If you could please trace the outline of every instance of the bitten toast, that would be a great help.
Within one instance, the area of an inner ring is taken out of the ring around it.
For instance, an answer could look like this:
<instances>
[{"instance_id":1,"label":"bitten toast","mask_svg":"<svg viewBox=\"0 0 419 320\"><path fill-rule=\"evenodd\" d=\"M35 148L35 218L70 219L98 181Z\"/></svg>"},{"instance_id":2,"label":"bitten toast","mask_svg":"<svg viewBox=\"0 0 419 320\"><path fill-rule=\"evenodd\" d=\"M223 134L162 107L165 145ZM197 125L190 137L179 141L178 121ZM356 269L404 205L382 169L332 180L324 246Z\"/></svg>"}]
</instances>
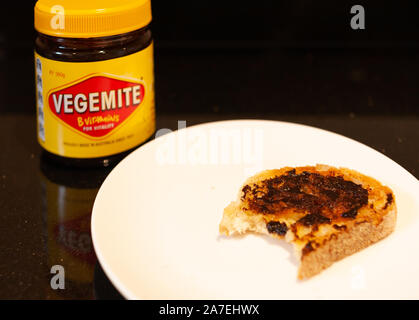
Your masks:
<instances>
[{"instance_id":1,"label":"bitten toast","mask_svg":"<svg viewBox=\"0 0 419 320\"><path fill-rule=\"evenodd\" d=\"M324 165L291 168L287 167L281 169L264 171L248 179L242 187L237 200L226 207L219 228L221 233L226 235L241 234L248 232L267 234L294 244L295 251L300 263L298 274L299 279L309 278L317 274L337 261L358 251L388 236L395 229L397 212L395 198L391 189L372 178L350 169L332 167Z\"/></svg>"}]
</instances>

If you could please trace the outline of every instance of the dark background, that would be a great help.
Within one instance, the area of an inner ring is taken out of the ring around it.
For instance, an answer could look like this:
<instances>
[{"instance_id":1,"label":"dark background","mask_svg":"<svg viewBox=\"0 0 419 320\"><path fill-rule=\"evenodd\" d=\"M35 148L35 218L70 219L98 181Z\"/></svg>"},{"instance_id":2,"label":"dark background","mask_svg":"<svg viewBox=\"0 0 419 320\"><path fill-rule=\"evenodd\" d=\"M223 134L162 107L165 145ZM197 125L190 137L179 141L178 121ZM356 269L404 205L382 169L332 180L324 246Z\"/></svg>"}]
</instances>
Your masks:
<instances>
[{"instance_id":1,"label":"dark background","mask_svg":"<svg viewBox=\"0 0 419 320\"><path fill-rule=\"evenodd\" d=\"M293 1L261 0L257 1L189 0L171 1L153 0L153 26L156 48L157 106L159 112L246 113L255 111L293 114L302 112L320 114L328 113L405 114L418 113L419 96L417 90L419 67L418 55L419 45L419 21L416 1L337 1L327 0L317 1L299 0ZM35 33L33 29L33 6L36 0L12 1L11 7L1 8L0 27L0 111L34 113L33 65L32 54ZM366 30L353 31L350 27L350 7L356 4L363 5L366 12Z\"/></svg>"}]
</instances>

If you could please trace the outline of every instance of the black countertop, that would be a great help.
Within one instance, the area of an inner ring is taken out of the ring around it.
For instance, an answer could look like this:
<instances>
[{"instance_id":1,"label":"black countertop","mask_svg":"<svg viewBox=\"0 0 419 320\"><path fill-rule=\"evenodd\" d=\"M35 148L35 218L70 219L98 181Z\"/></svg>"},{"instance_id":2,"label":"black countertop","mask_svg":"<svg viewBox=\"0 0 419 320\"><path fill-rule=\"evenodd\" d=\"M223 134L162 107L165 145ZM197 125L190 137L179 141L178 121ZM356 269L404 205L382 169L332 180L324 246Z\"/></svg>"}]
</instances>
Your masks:
<instances>
[{"instance_id":1,"label":"black countertop","mask_svg":"<svg viewBox=\"0 0 419 320\"><path fill-rule=\"evenodd\" d=\"M164 128L177 129L177 120L186 120L188 126L204 122L231 119L271 119L301 123L337 132L366 144L385 154L419 178L419 96L418 92L419 58L417 50L357 49L310 50L294 49L287 50L267 48L243 52L237 48L222 52L200 49L181 51L157 48L156 63L157 113L158 129ZM90 237L90 215L95 196L109 169L83 171L58 167L44 160L36 140L36 127L34 111L31 53L0 57L0 207L0 299L70 299L121 298L106 278L96 260ZM66 290L52 290L50 268L58 263L66 268Z\"/></svg>"},{"instance_id":2,"label":"black countertop","mask_svg":"<svg viewBox=\"0 0 419 320\"><path fill-rule=\"evenodd\" d=\"M0 290L0 298L17 299L116 299L121 298L107 279L96 260L89 233L91 209L97 190L110 169L88 171L80 173L73 170L64 170L48 163L40 157L40 150L35 139L35 117L30 115L1 115L0 120L0 145L4 148L0 158L0 206L1 210L0 275L2 286ZM304 115L300 116L272 116L264 118L283 120L312 125L337 132L356 139L382 152L399 163L419 178L419 162L417 142L419 138L419 117L325 116ZM177 120L186 120L189 125L215 120L230 119L234 116L223 116L188 114L160 115L158 123L159 128L177 128ZM54 291L50 286L50 268L55 264L63 265L66 270L66 289ZM254 118L250 114L247 118Z\"/></svg>"}]
</instances>

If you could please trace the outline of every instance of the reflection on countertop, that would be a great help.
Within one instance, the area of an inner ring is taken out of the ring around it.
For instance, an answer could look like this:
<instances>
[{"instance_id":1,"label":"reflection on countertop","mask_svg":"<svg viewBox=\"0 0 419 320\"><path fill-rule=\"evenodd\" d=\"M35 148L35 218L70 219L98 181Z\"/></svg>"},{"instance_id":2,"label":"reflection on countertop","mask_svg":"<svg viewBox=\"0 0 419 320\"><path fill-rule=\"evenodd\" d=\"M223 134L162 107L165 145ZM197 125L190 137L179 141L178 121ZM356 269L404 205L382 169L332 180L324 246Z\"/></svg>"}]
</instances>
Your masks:
<instances>
[{"instance_id":1,"label":"reflection on countertop","mask_svg":"<svg viewBox=\"0 0 419 320\"><path fill-rule=\"evenodd\" d=\"M65 271L65 290L54 290L47 286L46 299L64 299L76 296L80 299L92 299L96 296L93 288L95 268L97 261L92 242L90 230L91 214L95 198L100 186L112 168L92 170L68 170L68 168L58 166L41 157L40 168L41 211L46 223L46 243L47 265L51 266L58 265L63 266Z\"/></svg>"},{"instance_id":2,"label":"reflection on countertop","mask_svg":"<svg viewBox=\"0 0 419 320\"><path fill-rule=\"evenodd\" d=\"M95 299L99 297L117 299L121 297L101 270L94 251L90 230L91 213L95 198L100 186L112 168L77 170L57 165L43 157L33 134L36 122L34 116L20 116L9 115L0 117L1 144L6 151L0 154L0 223L2 230L0 237L0 278L2 285L0 292L0 299ZM52 290L51 283L53 276L50 269L55 265L63 266L65 273L65 289Z\"/></svg>"}]
</instances>

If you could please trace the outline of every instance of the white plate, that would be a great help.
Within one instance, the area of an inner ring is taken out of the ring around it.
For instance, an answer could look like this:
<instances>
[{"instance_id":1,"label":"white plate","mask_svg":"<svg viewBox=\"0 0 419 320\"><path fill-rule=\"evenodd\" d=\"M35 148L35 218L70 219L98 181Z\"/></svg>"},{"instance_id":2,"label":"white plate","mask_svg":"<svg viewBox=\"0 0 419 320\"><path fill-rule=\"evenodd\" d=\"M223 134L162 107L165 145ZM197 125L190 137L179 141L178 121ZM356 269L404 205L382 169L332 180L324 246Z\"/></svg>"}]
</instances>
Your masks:
<instances>
[{"instance_id":1,"label":"white plate","mask_svg":"<svg viewBox=\"0 0 419 320\"><path fill-rule=\"evenodd\" d=\"M99 260L106 274L118 290L128 299L402 299L419 298L419 182L403 168L385 156L366 146L339 135L315 128L283 122L265 121L229 121L200 125L168 134L147 144L130 155L113 170L99 191L93 210L92 223L93 242ZM338 262L314 278L304 281L297 281L297 264L290 245L263 236L251 235L230 238L219 235L218 226L225 206L236 198L240 187L248 176L260 170L290 166L314 165L318 163L348 167L376 178L394 190L398 208L398 220L395 232L380 242Z\"/></svg>"}]
</instances>

